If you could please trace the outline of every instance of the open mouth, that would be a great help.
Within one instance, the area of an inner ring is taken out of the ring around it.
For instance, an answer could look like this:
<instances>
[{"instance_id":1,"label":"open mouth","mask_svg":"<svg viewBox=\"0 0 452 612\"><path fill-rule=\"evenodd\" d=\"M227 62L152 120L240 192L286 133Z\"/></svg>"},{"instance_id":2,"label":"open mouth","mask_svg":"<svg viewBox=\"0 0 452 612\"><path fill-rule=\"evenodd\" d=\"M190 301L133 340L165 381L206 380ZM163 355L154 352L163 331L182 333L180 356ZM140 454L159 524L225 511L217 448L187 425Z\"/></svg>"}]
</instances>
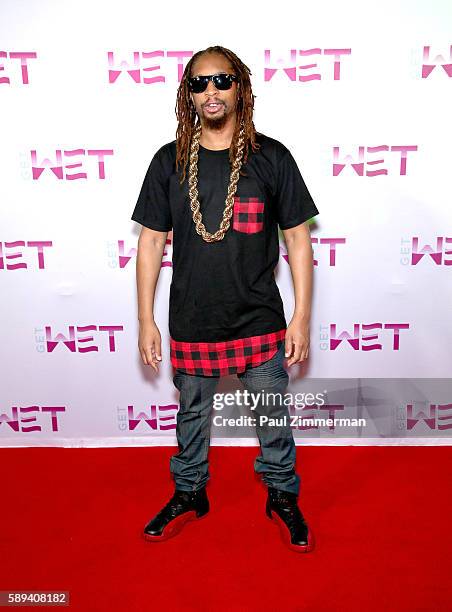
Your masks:
<instances>
[{"instance_id":1,"label":"open mouth","mask_svg":"<svg viewBox=\"0 0 452 612\"><path fill-rule=\"evenodd\" d=\"M223 104L206 104L204 107L204 108L207 112L212 114L217 112L222 108Z\"/></svg>"}]
</instances>

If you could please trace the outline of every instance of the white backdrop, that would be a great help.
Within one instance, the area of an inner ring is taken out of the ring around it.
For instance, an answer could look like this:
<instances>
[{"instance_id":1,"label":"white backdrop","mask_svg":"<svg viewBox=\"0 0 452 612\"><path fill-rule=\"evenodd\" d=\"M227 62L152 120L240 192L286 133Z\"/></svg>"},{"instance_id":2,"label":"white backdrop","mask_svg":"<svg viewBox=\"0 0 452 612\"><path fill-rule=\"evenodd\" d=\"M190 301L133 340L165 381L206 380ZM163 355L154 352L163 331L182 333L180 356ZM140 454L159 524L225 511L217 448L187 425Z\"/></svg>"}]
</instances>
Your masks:
<instances>
[{"instance_id":1,"label":"white backdrop","mask_svg":"<svg viewBox=\"0 0 452 612\"><path fill-rule=\"evenodd\" d=\"M347 379L350 415L357 411L363 385L369 389L369 379L450 379L452 362L451 345L452 252L451 165L452 8L448 2L324 2L315 8L312 3L281 2L269 7L233 1L219 11L205 4L132 1L125 3L2 0L0 5L1 203L0 270L2 312L0 442L4 446L174 444L178 394L172 382L167 317L172 254L170 234L158 284L156 318L163 337L163 362L158 376L139 359L135 276L136 246L140 227L130 219L148 164L158 148L176 137L175 94L186 62L195 51L217 43L233 50L252 71L256 129L280 140L291 150L320 212L311 227L315 261L315 274L309 367L289 369L292 390L308 389L310 381L325 389L329 379ZM438 427L452 400L450 385L439 392L434 385L422 395L422 407L434 412L433 421L420 423L411 434L395 432L393 415L383 424L376 408L365 432L350 429L337 436L329 428L297 432L308 443L447 443L448 427ZM289 323L293 306L292 284L281 233L281 256L277 277ZM216 433L214 443L256 444L254 435L233 431ZM234 376L222 379L218 392L241 387Z\"/></svg>"}]
</instances>

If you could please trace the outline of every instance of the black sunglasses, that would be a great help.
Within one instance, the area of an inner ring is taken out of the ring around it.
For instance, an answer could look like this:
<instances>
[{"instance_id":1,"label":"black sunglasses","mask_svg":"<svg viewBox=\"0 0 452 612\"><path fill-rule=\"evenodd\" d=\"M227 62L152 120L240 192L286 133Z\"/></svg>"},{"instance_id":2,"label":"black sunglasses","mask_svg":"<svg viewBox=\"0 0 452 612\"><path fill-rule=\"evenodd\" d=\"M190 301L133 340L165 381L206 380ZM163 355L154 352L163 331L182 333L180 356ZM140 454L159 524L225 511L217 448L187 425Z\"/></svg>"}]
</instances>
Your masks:
<instances>
[{"instance_id":1,"label":"black sunglasses","mask_svg":"<svg viewBox=\"0 0 452 612\"><path fill-rule=\"evenodd\" d=\"M204 75L188 78L189 90L194 93L203 93L207 87L209 80L212 80L215 86L219 90L227 90L231 88L233 81L238 81L237 75L222 73L211 75Z\"/></svg>"}]
</instances>

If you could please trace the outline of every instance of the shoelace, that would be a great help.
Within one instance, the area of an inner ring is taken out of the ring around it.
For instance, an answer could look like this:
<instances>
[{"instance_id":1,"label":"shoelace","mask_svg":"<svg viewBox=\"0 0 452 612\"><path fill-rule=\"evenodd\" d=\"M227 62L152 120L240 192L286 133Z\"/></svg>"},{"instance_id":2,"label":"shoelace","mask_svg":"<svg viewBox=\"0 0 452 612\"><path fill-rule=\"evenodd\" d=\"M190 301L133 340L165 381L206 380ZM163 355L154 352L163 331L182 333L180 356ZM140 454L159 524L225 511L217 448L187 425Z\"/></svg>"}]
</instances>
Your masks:
<instances>
[{"instance_id":1,"label":"shoelace","mask_svg":"<svg viewBox=\"0 0 452 612\"><path fill-rule=\"evenodd\" d=\"M297 506L290 506L292 507L282 508L281 509L284 514L287 524L291 526L297 526L300 522L304 524L304 518L301 512Z\"/></svg>"},{"instance_id":2,"label":"shoelace","mask_svg":"<svg viewBox=\"0 0 452 612\"><path fill-rule=\"evenodd\" d=\"M305 521L304 517L297 504L296 500L282 494L278 494L278 496L272 499L277 503L281 502L286 505L284 506L279 505L279 509L284 513L284 517L286 521L289 526L294 526L301 521L304 523Z\"/></svg>"},{"instance_id":3,"label":"shoelace","mask_svg":"<svg viewBox=\"0 0 452 612\"><path fill-rule=\"evenodd\" d=\"M174 518L185 505L181 499L180 494L175 493L166 505L162 509L159 514L163 515L168 514ZM190 499L184 496L183 500L187 501Z\"/></svg>"}]
</instances>

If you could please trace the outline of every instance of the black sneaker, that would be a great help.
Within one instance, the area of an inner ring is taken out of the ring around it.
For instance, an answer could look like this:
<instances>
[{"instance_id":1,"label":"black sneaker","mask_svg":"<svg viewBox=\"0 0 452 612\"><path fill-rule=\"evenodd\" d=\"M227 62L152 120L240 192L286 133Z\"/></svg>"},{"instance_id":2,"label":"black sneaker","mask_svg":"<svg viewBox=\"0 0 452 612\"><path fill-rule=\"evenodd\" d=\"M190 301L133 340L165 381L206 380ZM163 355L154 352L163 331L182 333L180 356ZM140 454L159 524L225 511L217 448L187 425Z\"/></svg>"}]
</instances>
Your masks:
<instances>
[{"instance_id":1,"label":"black sneaker","mask_svg":"<svg viewBox=\"0 0 452 612\"><path fill-rule=\"evenodd\" d=\"M306 522L302 513L297 504L297 495L292 493L276 489L272 487L268 487L268 496L266 506L266 513L268 517L276 522L280 527L282 538L288 547L299 552L310 552L314 547L314 540L313 535Z\"/></svg>"},{"instance_id":2,"label":"black sneaker","mask_svg":"<svg viewBox=\"0 0 452 612\"><path fill-rule=\"evenodd\" d=\"M209 503L205 487L195 491L183 491L176 489L172 497L169 501L153 518L144 528L144 536L146 540L154 542L165 540L179 533L183 526L187 521L199 519L206 516L209 511Z\"/></svg>"}]
</instances>

